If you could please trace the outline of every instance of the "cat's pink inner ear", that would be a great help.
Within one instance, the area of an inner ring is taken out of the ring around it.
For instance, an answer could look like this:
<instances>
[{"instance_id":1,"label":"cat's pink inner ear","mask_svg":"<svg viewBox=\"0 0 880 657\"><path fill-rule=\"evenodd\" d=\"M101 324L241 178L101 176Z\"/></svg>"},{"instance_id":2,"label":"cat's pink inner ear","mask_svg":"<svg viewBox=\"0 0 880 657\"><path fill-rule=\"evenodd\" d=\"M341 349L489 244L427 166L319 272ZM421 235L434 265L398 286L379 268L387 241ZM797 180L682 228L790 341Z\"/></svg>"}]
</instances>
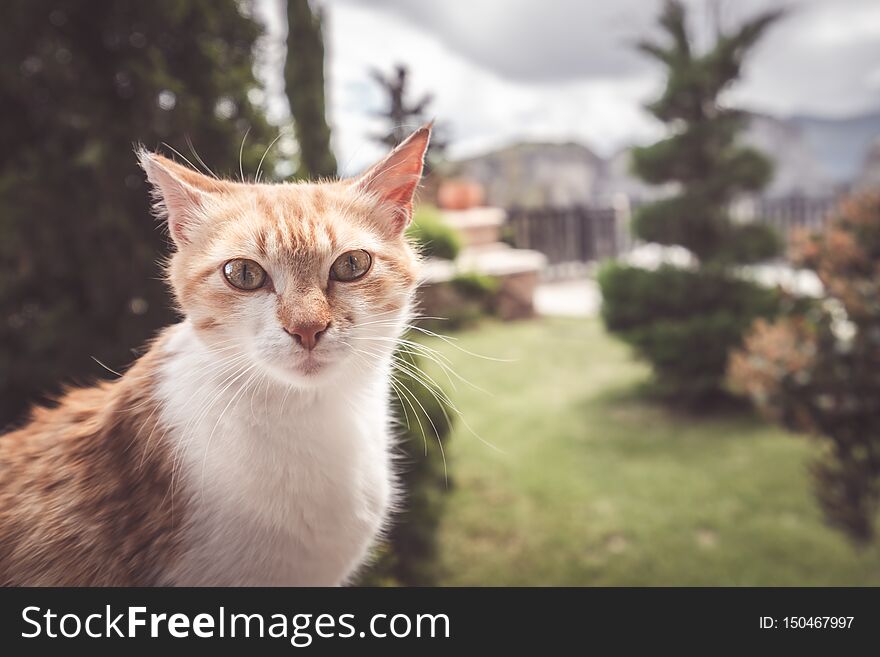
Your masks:
<instances>
[{"instance_id":1,"label":"cat's pink inner ear","mask_svg":"<svg viewBox=\"0 0 880 657\"><path fill-rule=\"evenodd\" d=\"M425 157L431 133L431 123L420 128L398 146L381 161L372 167L357 180L358 187L372 195L384 205L392 209L391 229L396 233L401 232L411 222L413 198L422 175Z\"/></svg>"},{"instance_id":2,"label":"cat's pink inner ear","mask_svg":"<svg viewBox=\"0 0 880 657\"><path fill-rule=\"evenodd\" d=\"M210 201L211 195L220 191L223 183L208 177L178 164L158 154L140 150L137 154L140 163L153 187L154 207L158 216L167 221L170 233L178 247L191 242L199 226L204 220L206 207Z\"/></svg>"}]
</instances>

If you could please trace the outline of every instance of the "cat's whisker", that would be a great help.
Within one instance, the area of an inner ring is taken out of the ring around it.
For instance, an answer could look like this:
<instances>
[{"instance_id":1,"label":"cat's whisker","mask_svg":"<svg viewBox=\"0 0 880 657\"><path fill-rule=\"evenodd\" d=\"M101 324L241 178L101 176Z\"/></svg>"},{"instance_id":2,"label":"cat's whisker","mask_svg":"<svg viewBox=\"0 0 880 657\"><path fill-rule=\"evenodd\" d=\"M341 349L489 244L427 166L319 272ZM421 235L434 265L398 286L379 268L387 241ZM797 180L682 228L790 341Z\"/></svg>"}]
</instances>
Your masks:
<instances>
[{"instance_id":1,"label":"cat's whisker","mask_svg":"<svg viewBox=\"0 0 880 657\"><path fill-rule=\"evenodd\" d=\"M412 430L406 404L404 403L404 399L401 395L400 389L400 385L393 374L389 380L392 389L400 402L401 407L403 410L406 422L406 426L408 431ZM424 452L427 457L428 447L427 438L420 423L420 428L422 428L422 434L424 445Z\"/></svg>"},{"instance_id":2,"label":"cat's whisker","mask_svg":"<svg viewBox=\"0 0 880 657\"><path fill-rule=\"evenodd\" d=\"M401 386L403 390L419 407L428 420L434 432L442 457L444 468L444 478L447 488L448 486L448 472L447 463L440 433L437 428L432 419L416 395L404 385ZM423 434L424 437L424 428L422 428ZM420 420L419 422L420 426L422 426ZM416 410L413 408L414 414Z\"/></svg>"},{"instance_id":3,"label":"cat's whisker","mask_svg":"<svg viewBox=\"0 0 880 657\"><path fill-rule=\"evenodd\" d=\"M200 169L192 163L192 162L176 149L168 143L163 141L162 145L169 149L187 163L193 170L197 171Z\"/></svg>"},{"instance_id":4,"label":"cat's whisker","mask_svg":"<svg viewBox=\"0 0 880 657\"><path fill-rule=\"evenodd\" d=\"M411 425L406 405L399 389L400 382L396 380L392 371L389 381L393 391L399 400L405 416L407 429L411 431ZM361 365L369 358L375 358L375 355L355 348L347 342L342 342L347 346L352 349L352 355L355 359L355 362ZM426 455L427 453L427 438L420 421L419 424L425 445ZM418 417L413 407L412 411L418 422ZM411 401L409 404L412 407Z\"/></svg>"},{"instance_id":5,"label":"cat's whisker","mask_svg":"<svg viewBox=\"0 0 880 657\"><path fill-rule=\"evenodd\" d=\"M225 377L222 382L217 385L219 389L222 385L222 389L218 391L210 402L204 405L200 411L194 414L183 428L182 431L183 440L187 443L191 441L189 430L192 426L198 427L202 420L211 409L216 402L234 382L234 381L244 370L246 366L236 364L235 366L226 370L219 377ZM227 375L231 371L233 372Z\"/></svg>"},{"instance_id":6,"label":"cat's whisker","mask_svg":"<svg viewBox=\"0 0 880 657\"><path fill-rule=\"evenodd\" d=\"M207 403L202 411L194 423L197 427L209 412L217 400L221 399L226 392L230 388L246 374L258 366L255 362L249 365L242 366L236 369L234 373L225 379L220 385L224 386L214 396L211 402Z\"/></svg>"},{"instance_id":7,"label":"cat's whisker","mask_svg":"<svg viewBox=\"0 0 880 657\"><path fill-rule=\"evenodd\" d=\"M407 361L399 357L395 357L397 368L407 374L425 388L428 393L434 398L441 410L447 422L451 427L452 423L446 410L447 406L460 417L464 417L462 413L436 381L411 361Z\"/></svg>"},{"instance_id":8,"label":"cat's whisker","mask_svg":"<svg viewBox=\"0 0 880 657\"><path fill-rule=\"evenodd\" d=\"M211 374L235 361L245 359L247 355L236 355L238 356L229 357L216 363L210 364L195 382L197 383L209 377ZM132 407L124 407L116 410L118 412L125 412L138 409L146 405L152 404L154 400L149 399Z\"/></svg>"},{"instance_id":9,"label":"cat's whisker","mask_svg":"<svg viewBox=\"0 0 880 657\"><path fill-rule=\"evenodd\" d=\"M123 374L111 368L94 356L90 358L103 368L109 372L119 377L123 377Z\"/></svg>"},{"instance_id":10,"label":"cat's whisker","mask_svg":"<svg viewBox=\"0 0 880 657\"><path fill-rule=\"evenodd\" d=\"M482 355L468 350L456 344L457 338L437 333L424 328L410 324L407 328L423 333L428 336L442 340L451 346L468 355L485 360L504 363L511 363L516 362L516 359L506 359Z\"/></svg>"},{"instance_id":11,"label":"cat's whisker","mask_svg":"<svg viewBox=\"0 0 880 657\"><path fill-rule=\"evenodd\" d=\"M446 403L449 399L444 396L439 394L432 387L422 380L412 372L407 370L401 370L411 378L415 380L431 394L441 411L443 415L447 425L451 427L453 423L450 418L446 409ZM438 434L437 438L439 443L440 438Z\"/></svg>"},{"instance_id":12,"label":"cat's whisker","mask_svg":"<svg viewBox=\"0 0 880 657\"><path fill-rule=\"evenodd\" d=\"M395 357L395 366L419 383L434 397L449 422L445 409L447 405L456 415L471 435L488 447L499 453L506 453L502 449L483 438L467 421L466 417L437 383L437 382L414 363Z\"/></svg>"},{"instance_id":13,"label":"cat's whisker","mask_svg":"<svg viewBox=\"0 0 880 657\"><path fill-rule=\"evenodd\" d=\"M243 151L245 143L251 129L251 126L249 125L246 130L243 137L240 145L239 154L239 161L240 180L243 184L245 180L243 170Z\"/></svg>"},{"instance_id":14,"label":"cat's whisker","mask_svg":"<svg viewBox=\"0 0 880 657\"><path fill-rule=\"evenodd\" d=\"M281 403L280 415L283 416L285 403L293 387L292 384L287 384L286 390Z\"/></svg>"},{"instance_id":15,"label":"cat's whisker","mask_svg":"<svg viewBox=\"0 0 880 657\"><path fill-rule=\"evenodd\" d=\"M392 354L392 358L397 361L397 365L400 370L419 383L432 395L440 408L448 425L451 426L451 421L446 411L445 404L449 405L460 414L439 386L429 376L430 384L421 375L417 367L409 367L407 363ZM416 395L399 380L392 377L403 388L405 396L409 396L420 408L430 423L439 444L444 463L444 472L448 482L445 454L443 450L440 434L430 415ZM425 438L424 428L414 407L410 404ZM369 352L361 352L374 355Z\"/></svg>"},{"instance_id":16,"label":"cat's whisker","mask_svg":"<svg viewBox=\"0 0 880 657\"><path fill-rule=\"evenodd\" d=\"M206 405L204 409L193 415L181 431L181 441L176 446L171 465L171 479L168 493L171 497L171 505L173 511L175 485L179 485L178 478L186 448L192 443L193 438L189 433L189 429L193 424L198 425L204 415L216 401L216 397L211 403ZM240 371L240 362L247 358L243 353L238 356L230 359L232 363L227 362L218 368L209 367L208 372L199 377L196 381L201 381L212 375L221 378L226 377L220 385L224 384L237 374L227 374L233 371ZM173 428L169 425L163 434L162 440Z\"/></svg>"},{"instance_id":17,"label":"cat's whisker","mask_svg":"<svg viewBox=\"0 0 880 657\"><path fill-rule=\"evenodd\" d=\"M391 315L407 315L402 309L395 308L390 310L385 311L371 314L371 317L374 319ZM375 322L363 322L353 324L353 327L358 327L368 325Z\"/></svg>"},{"instance_id":18,"label":"cat's whisker","mask_svg":"<svg viewBox=\"0 0 880 657\"><path fill-rule=\"evenodd\" d=\"M219 180L219 178L208 166L197 152L192 141L188 135L186 137L186 141L192 153L197 160L212 177Z\"/></svg>"},{"instance_id":19,"label":"cat's whisker","mask_svg":"<svg viewBox=\"0 0 880 657\"><path fill-rule=\"evenodd\" d=\"M256 170L255 179L255 183L259 184L261 176L261 169L264 161L269 152L272 148L284 135L284 131L279 131L279 133L267 147L264 153L259 162Z\"/></svg>"},{"instance_id":20,"label":"cat's whisker","mask_svg":"<svg viewBox=\"0 0 880 657\"><path fill-rule=\"evenodd\" d=\"M402 400L406 400L406 405L402 405L408 421L408 414L406 410L408 404L422 436L425 449L425 456L428 452L427 435L423 424L410 398L412 394L400 380L392 373L389 381L394 389L399 395L403 395Z\"/></svg>"},{"instance_id":21,"label":"cat's whisker","mask_svg":"<svg viewBox=\"0 0 880 657\"><path fill-rule=\"evenodd\" d=\"M451 366L451 360L444 354L433 348L418 342L412 341L402 338L391 338L384 336L352 336L355 340L375 342L391 342L409 350L410 353L422 355L431 360L443 368L452 371ZM458 377L463 381L463 377Z\"/></svg>"},{"instance_id":22,"label":"cat's whisker","mask_svg":"<svg viewBox=\"0 0 880 657\"><path fill-rule=\"evenodd\" d=\"M380 336L353 336L353 339L364 341L395 342L401 345L397 348L402 352L422 356L439 366L454 390L458 389L452 377L465 384L475 390L494 397L492 393L475 384L456 371L452 366L452 362L448 357L437 350L421 343L404 339L397 339Z\"/></svg>"},{"instance_id":23,"label":"cat's whisker","mask_svg":"<svg viewBox=\"0 0 880 657\"><path fill-rule=\"evenodd\" d=\"M448 406L452 409L465 427L469 432L473 436L483 444L499 453L505 453L505 451L492 443L486 440L476 432L468 422L465 416L442 389L434 383L434 388L426 385L427 390L433 393L434 389L441 393ZM411 366L424 374L424 371L416 365ZM441 401L438 398L438 403ZM444 406L441 403L441 408Z\"/></svg>"}]
</instances>

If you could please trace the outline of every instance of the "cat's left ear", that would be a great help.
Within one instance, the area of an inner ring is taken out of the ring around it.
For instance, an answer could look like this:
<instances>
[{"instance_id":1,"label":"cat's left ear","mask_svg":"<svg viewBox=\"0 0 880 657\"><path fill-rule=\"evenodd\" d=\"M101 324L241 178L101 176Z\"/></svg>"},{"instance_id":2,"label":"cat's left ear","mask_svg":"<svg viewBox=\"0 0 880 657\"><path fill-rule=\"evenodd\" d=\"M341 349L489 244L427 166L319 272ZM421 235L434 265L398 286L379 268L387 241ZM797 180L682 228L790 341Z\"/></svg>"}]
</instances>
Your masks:
<instances>
[{"instance_id":1,"label":"cat's left ear","mask_svg":"<svg viewBox=\"0 0 880 657\"><path fill-rule=\"evenodd\" d=\"M381 161L373 166L354 183L359 189L368 193L391 212L389 227L393 235L399 235L408 225L412 218L413 197L422 175L425 156L429 143L433 122L421 127L393 150Z\"/></svg>"},{"instance_id":2,"label":"cat's left ear","mask_svg":"<svg viewBox=\"0 0 880 657\"><path fill-rule=\"evenodd\" d=\"M206 221L206 211L214 201L215 195L222 192L228 183L208 177L174 162L156 153L151 153L140 147L136 153L140 164L153 188L154 207L158 218L167 220L170 234L177 246L181 247L194 241L200 228Z\"/></svg>"}]
</instances>

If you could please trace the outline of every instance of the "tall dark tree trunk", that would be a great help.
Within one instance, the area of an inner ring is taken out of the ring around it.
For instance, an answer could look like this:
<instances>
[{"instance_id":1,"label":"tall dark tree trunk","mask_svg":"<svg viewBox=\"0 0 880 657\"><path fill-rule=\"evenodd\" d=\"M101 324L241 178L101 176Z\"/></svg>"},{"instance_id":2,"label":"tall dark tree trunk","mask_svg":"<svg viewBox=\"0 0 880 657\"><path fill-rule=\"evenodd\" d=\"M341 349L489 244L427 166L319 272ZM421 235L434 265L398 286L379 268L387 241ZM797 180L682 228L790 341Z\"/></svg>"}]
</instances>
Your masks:
<instances>
[{"instance_id":1,"label":"tall dark tree trunk","mask_svg":"<svg viewBox=\"0 0 880 657\"><path fill-rule=\"evenodd\" d=\"M295 132L300 148L300 161L297 178L313 178L333 176L337 175L337 163L330 146L330 130L325 114L324 50L321 15L310 7L308 0L287 0L288 29L286 62L284 71L287 95L294 123Z\"/></svg>"}]
</instances>

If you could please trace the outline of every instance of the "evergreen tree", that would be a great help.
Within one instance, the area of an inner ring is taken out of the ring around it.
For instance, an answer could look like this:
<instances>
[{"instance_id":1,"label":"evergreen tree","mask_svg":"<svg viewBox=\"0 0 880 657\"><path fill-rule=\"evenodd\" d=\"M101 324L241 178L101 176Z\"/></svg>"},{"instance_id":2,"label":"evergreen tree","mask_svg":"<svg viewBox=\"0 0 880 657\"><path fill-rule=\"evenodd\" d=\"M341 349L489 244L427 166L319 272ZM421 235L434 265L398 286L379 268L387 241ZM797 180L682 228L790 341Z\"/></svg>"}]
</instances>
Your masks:
<instances>
[{"instance_id":1,"label":"evergreen tree","mask_svg":"<svg viewBox=\"0 0 880 657\"><path fill-rule=\"evenodd\" d=\"M393 74L387 76L375 68L370 74L382 89L386 98L386 107L377 114L388 122L388 130L378 135L374 135L373 140L391 149L397 146L417 128L429 120L427 110L434 96L427 92L418 101L410 102L408 98L409 73L405 65L399 64L395 66ZM425 162L425 174L429 173L442 157L448 142L443 138L442 129L435 125Z\"/></svg>"},{"instance_id":2,"label":"evergreen tree","mask_svg":"<svg viewBox=\"0 0 880 657\"><path fill-rule=\"evenodd\" d=\"M312 11L308 0L287 0L288 30L285 70L286 92L289 101L296 136L300 150L300 164L296 177L310 179L336 176L337 164L330 146L330 129L327 123L325 113L324 51L321 13Z\"/></svg>"},{"instance_id":3,"label":"evergreen tree","mask_svg":"<svg viewBox=\"0 0 880 657\"><path fill-rule=\"evenodd\" d=\"M651 361L661 384L668 392L685 401L698 402L721 392L728 351L740 343L743 332L755 317L773 312L773 298L764 290L735 277L733 266L770 257L778 252L778 241L771 229L759 224L734 224L728 213L729 202L739 194L758 191L771 179L771 163L757 151L740 145L737 139L746 122L741 112L722 106L718 97L740 77L743 59L764 32L781 15L777 11L763 13L728 34L719 33L713 47L704 53L695 52L682 2L668 1L659 20L668 42L645 41L638 47L667 67L667 83L662 96L647 109L667 125L672 135L656 144L633 150L633 170L649 184L674 183L674 194L638 209L633 219L633 232L643 240L686 247L699 261L693 271L663 267L655 273L614 265L605 268L599 277L605 299L602 313L610 330L617 331Z\"/></svg>"},{"instance_id":4,"label":"evergreen tree","mask_svg":"<svg viewBox=\"0 0 880 657\"><path fill-rule=\"evenodd\" d=\"M744 113L720 105L718 96L740 77L744 56L764 32L779 16L779 12L765 13L747 22L731 35L720 34L713 48L702 56L694 52L686 25L685 7L675 0L667 3L659 22L670 37L668 45L642 41L639 47L667 67L667 85L660 99L648 106L649 111L671 129L672 135L654 145L633 150L633 169L639 177L651 184L679 183L680 192L668 198L645 206L635 216L634 233L643 240L685 246L703 262L744 262L774 254L773 241L766 238L754 248L759 240L754 226L738 226L732 223L727 211L728 204L738 193L759 191L768 183L772 172L771 164L760 152L737 144L737 135L745 126Z\"/></svg>"},{"instance_id":5,"label":"evergreen tree","mask_svg":"<svg viewBox=\"0 0 880 657\"><path fill-rule=\"evenodd\" d=\"M271 138L261 113L248 101L248 92L257 87L253 72L253 49L261 30L247 13L250 3L162 0L146 3L123 0L38 0L0 4L0 23L5 27L0 46L0 99L6 119L0 126L0 260L4 263L0 278L0 426L21 419L28 402L59 392L59 385L109 375L92 358L114 369L124 368L133 358L132 348L140 347L161 326L175 320L158 264L168 241L150 213L147 184L132 152L138 141L151 148L172 144L197 163L187 146L190 141L219 174L239 173L239 147L248 128L250 136L241 153L244 170L253 172Z\"/></svg>"}]
</instances>

